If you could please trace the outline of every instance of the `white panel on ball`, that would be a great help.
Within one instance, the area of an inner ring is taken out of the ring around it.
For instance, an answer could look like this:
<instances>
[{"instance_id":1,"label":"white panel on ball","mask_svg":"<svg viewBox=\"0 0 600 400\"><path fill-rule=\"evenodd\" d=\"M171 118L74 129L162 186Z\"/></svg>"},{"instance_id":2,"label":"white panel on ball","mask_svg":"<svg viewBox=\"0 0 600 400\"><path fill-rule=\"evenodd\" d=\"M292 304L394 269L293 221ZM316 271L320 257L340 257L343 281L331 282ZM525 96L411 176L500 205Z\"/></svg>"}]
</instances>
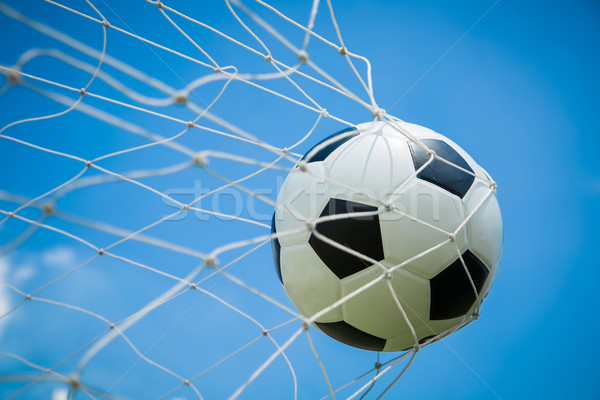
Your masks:
<instances>
[{"instance_id":1,"label":"white panel on ball","mask_svg":"<svg viewBox=\"0 0 600 400\"><path fill-rule=\"evenodd\" d=\"M463 317L439 321L427 321L420 325L413 325L419 343L423 344L434 337L445 332L461 323L463 321ZM411 348L415 345L414 337L410 331L405 331L399 335L389 339L388 340L383 350L385 352L407 350Z\"/></svg>"},{"instance_id":2,"label":"white panel on ball","mask_svg":"<svg viewBox=\"0 0 600 400\"><path fill-rule=\"evenodd\" d=\"M387 211L380 216L380 220L384 250L387 260L397 264L402 263L432 248L449 239L448 235L420 222L424 222L450 233L454 232L464 219L464 212L463 205L460 199L435 185L415 178L391 201L397 209L411 217L416 217L419 221L395 213ZM405 268L423 277L429 279L435 276L459 257L453 243L449 242L441 247L410 262ZM467 237L465 229L461 229L456 235L455 241L461 253L467 249Z\"/></svg>"},{"instance_id":3,"label":"white panel on ball","mask_svg":"<svg viewBox=\"0 0 600 400\"><path fill-rule=\"evenodd\" d=\"M383 350L384 352L399 351L407 350L411 348L415 345L415 340L411 330L407 330L392 338L388 339L385 346ZM417 343L422 340L436 334L431 328L424 324L417 324L413 325L417 338Z\"/></svg>"},{"instance_id":4,"label":"white panel on ball","mask_svg":"<svg viewBox=\"0 0 600 400\"><path fill-rule=\"evenodd\" d=\"M318 216L329 199L328 189L326 181L322 178L326 173L322 162L313 162L306 165L307 171L302 171L298 168L294 168L289 174L278 196L277 203L279 208L276 212L275 222L277 231L280 235L279 240L282 245L288 245L306 243L311 233L306 227L306 221L315 220ZM301 231L289 234L295 230Z\"/></svg>"},{"instance_id":5,"label":"white panel on ball","mask_svg":"<svg viewBox=\"0 0 600 400\"><path fill-rule=\"evenodd\" d=\"M502 252L503 234L503 229L500 209L495 194L490 192L489 184L480 181L476 181L463 200L466 214L468 215L475 210L485 197L488 197L480 206L467 223L467 227L469 239L469 248L486 266L489 270L489 275L483 291L485 293L493 281L497 272Z\"/></svg>"},{"instance_id":6,"label":"white panel on ball","mask_svg":"<svg viewBox=\"0 0 600 400\"><path fill-rule=\"evenodd\" d=\"M339 300L341 292L340 281L314 252L308 243L281 247L281 272L286 292L294 304L304 316L311 316ZM320 317L317 322L333 322L342 320L341 306Z\"/></svg>"},{"instance_id":7,"label":"white panel on ball","mask_svg":"<svg viewBox=\"0 0 600 400\"><path fill-rule=\"evenodd\" d=\"M427 322L424 326L428 332L434 332L437 334L441 334L458 326L467 320L474 312L476 308L476 303L462 316L458 317L449 319L441 320L431 320Z\"/></svg>"},{"instance_id":8,"label":"white panel on ball","mask_svg":"<svg viewBox=\"0 0 600 400\"><path fill-rule=\"evenodd\" d=\"M408 325L396 303L392 294L384 278L361 293L345 302L343 306L343 313L345 321L357 328L372 335L385 339L393 337L404 331L409 330ZM403 308L412 324L421 324L423 319L427 319L429 311L429 285L427 281L407 271L396 270L392 277L392 285ZM362 271L343 279L341 284L343 296L348 295L383 274L381 268L377 266L372 266ZM389 268L391 264L383 262Z\"/></svg>"},{"instance_id":9,"label":"white panel on ball","mask_svg":"<svg viewBox=\"0 0 600 400\"><path fill-rule=\"evenodd\" d=\"M413 162L405 140L395 132L385 134L382 129L377 129L370 133L363 133L344 144L327 158L324 162L327 169L328 175L332 182L338 182L342 184L336 188L335 183L331 184L332 195L338 190L345 191L344 187L350 188L355 192L359 192L372 199L382 199L403 182L414 172ZM365 124L360 124L360 129ZM385 125L378 124L381 128Z\"/></svg>"}]
</instances>

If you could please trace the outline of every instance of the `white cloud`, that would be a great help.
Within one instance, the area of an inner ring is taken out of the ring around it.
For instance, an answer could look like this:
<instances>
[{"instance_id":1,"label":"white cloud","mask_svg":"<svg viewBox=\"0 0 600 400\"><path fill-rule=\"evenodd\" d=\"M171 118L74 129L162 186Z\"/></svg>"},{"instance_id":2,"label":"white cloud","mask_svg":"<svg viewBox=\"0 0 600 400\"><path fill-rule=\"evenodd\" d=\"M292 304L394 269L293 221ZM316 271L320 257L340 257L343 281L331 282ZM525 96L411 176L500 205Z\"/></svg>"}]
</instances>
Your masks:
<instances>
[{"instance_id":1,"label":"white cloud","mask_svg":"<svg viewBox=\"0 0 600 400\"><path fill-rule=\"evenodd\" d=\"M0 316L1 316L8 312L10 308L10 295L9 290L5 285L0 285ZM8 275L10 267L8 257L0 257L0 282L7 282ZM5 326L10 316L6 316L0 319L0 337L2 337Z\"/></svg>"},{"instance_id":2,"label":"white cloud","mask_svg":"<svg viewBox=\"0 0 600 400\"><path fill-rule=\"evenodd\" d=\"M43 263L49 266L60 267L67 267L72 266L75 262L76 258L76 254L74 249L70 247L64 246L57 246L50 249L46 250L41 254L41 258Z\"/></svg>"},{"instance_id":3,"label":"white cloud","mask_svg":"<svg viewBox=\"0 0 600 400\"><path fill-rule=\"evenodd\" d=\"M68 398L68 390L65 388L57 388L52 392L52 396L51 399L54 400L67 400Z\"/></svg>"},{"instance_id":4,"label":"white cloud","mask_svg":"<svg viewBox=\"0 0 600 400\"><path fill-rule=\"evenodd\" d=\"M16 268L12 274L12 278L17 285L22 283L28 280L35 275L35 268L31 265L26 264Z\"/></svg>"},{"instance_id":5,"label":"white cloud","mask_svg":"<svg viewBox=\"0 0 600 400\"><path fill-rule=\"evenodd\" d=\"M38 273L41 264L50 267L71 267L75 265L78 256L72 247L64 246L56 246L36 254L20 253L0 257L0 316L4 315L16 304L15 299L19 296L5 285L9 284L21 290L28 286L27 282L32 280ZM6 315L0 319L0 338L2 338L9 321L13 315Z\"/></svg>"}]
</instances>

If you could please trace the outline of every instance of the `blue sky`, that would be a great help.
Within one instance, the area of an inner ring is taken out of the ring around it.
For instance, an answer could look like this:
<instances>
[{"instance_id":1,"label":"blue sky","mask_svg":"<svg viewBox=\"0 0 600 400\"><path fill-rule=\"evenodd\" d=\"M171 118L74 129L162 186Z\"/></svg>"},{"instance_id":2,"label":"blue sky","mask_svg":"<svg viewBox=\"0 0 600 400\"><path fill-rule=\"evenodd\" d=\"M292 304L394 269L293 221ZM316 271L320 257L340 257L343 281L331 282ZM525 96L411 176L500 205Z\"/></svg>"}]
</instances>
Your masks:
<instances>
[{"instance_id":1,"label":"blue sky","mask_svg":"<svg viewBox=\"0 0 600 400\"><path fill-rule=\"evenodd\" d=\"M357 1L332 2L346 47L370 60L376 103L393 115L443 133L469 152L497 181L505 232L502 266L479 319L461 331L424 349L390 393L390 397L464 399L599 398L597 362L600 346L597 342L600 262L596 249L600 216L600 172L597 127L600 81L600 6L596 1L556 2L502 0L473 28L474 24L493 6L493 1ZM187 293L149 315L127 332L139 349L180 375L190 377L255 337L256 326L200 293ZM39 298L68 303L118 322L172 286L174 281L113 257L101 257L39 293ZM0 325L0 352L15 354L44 367L53 366L106 329L106 324L89 315L35 300L16 309ZM286 146L302 137L316 121L316 114L239 83L232 83L213 111L269 144ZM57 201L56 210L135 231L176 210L153 193L123 181L77 189ZM149 142L145 139L75 111L58 118L10 127L2 134L88 159ZM27 293L95 257L91 248L48 229L39 229L32 237L0 259L0 279ZM0 138L1 210L10 211L17 207L5 193L34 198L59 185L83 170L83 164ZM139 360L123 340L114 340L84 371L84 383L135 398L154 398L179 384L177 379ZM190 212L185 218L160 224L144 233L205 254L226 243L266 234L266 228L233 221L206 221ZM109 29L106 52L179 89L207 71L202 67ZM93 2L111 23L204 61L203 56L163 20L154 6L145 2ZM231 393L273 350L273 345L261 339L242 355L198 379L197 386L205 398L221 398ZM55 48L92 65L95 60L0 13L0 66L12 66L29 48ZM16 10L101 50L102 30L99 25L43 2L6 1ZM344 383L371 368L376 355L348 348L313 330L312 337L333 381ZM128 240L114 248L115 254L182 278L199 263L199 258ZM285 305L291 306L274 272L269 247L264 246L233 267L231 273ZM18 84L0 96L0 127L19 119L59 112L66 108ZM290 318L286 313L228 281L209 278L206 287L271 328ZM218 188L218 180L197 168L189 167L165 176L139 179L158 191L188 202L202 190ZM222 65L236 64L241 71L272 72L263 60L219 39L214 34L177 20ZM190 161L188 156L160 146L99 161L98 166L117 172L167 167ZM328 391L305 337L288 349L300 383L299 398L320 398ZM178 2L174 7L259 48L220 3ZM215 135L190 131L176 141L194 150L215 149L272 162L272 153ZM83 102L167 137L182 130L181 124L87 96ZM54 58L41 56L27 62L23 71L80 89L91 76ZM308 49L311 58L365 100L360 84L339 55L313 38ZM354 124L369 120L370 113L353 102L299 79L316 99L333 114ZM269 385L272 394L290 395L291 375L284 361L278 360L246 391L247 398L262 398ZM119 238L59 217L49 217L47 224L79 236L99 247L107 247ZM247 185L273 199L285 172L268 171L249 181ZM214 157L208 161L211 169L233 179L257 169ZM258 5L251 6L299 47L304 35ZM304 24L309 17L310 2L281 1L276 7ZM311 138L297 148L299 153L344 125L331 119L321 122ZM23 392L20 398L37 398L67 389L65 383L39 383ZM16 238L30 225L14 218L0 227L0 246ZM150 97L167 97L161 92L103 65L103 70ZM201 205L235 213L234 192L207 198ZM332 41L337 40L324 2L315 23L315 31ZM33 372L32 368L10 357L0 357L0 376ZM224 86L222 81L198 88L192 97L200 104L209 104ZM256 27L277 58L293 64L295 57ZM88 91L132 103L123 94L96 80ZM154 108L164 114L189 121L195 115L179 106ZM9 289L0 292L3 310L16 304L23 298ZM265 86L302 100L287 82L266 82ZM25 384L21 382L0 384L1 397L9 396ZM70 375L80 359L80 353L55 370ZM94 12L83 0L64 3L91 16ZM270 220L271 206L256 202L254 211ZM219 255L219 263L231 262L244 251L238 250ZM282 343L295 329L279 329L273 336ZM195 398L187 387L168 398ZM40 213L34 206L19 213L34 220ZM38 83L43 87L76 99L70 91ZM81 179L103 173L91 168ZM251 213L245 200L243 217ZM363 77L365 65L357 63Z\"/></svg>"}]
</instances>

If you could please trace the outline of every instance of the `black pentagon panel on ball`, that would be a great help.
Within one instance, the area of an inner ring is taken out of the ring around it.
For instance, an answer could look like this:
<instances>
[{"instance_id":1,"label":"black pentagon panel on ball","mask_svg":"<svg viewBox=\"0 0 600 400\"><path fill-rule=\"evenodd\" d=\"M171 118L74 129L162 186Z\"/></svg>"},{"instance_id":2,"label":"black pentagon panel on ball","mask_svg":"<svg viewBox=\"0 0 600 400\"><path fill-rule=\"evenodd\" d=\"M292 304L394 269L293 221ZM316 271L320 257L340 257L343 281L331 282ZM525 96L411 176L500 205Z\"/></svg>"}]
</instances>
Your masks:
<instances>
[{"instance_id":1,"label":"black pentagon panel on ball","mask_svg":"<svg viewBox=\"0 0 600 400\"><path fill-rule=\"evenodd\" d=\"M432 183L462 198L463 198L470 188L474 180L474 176L436 158L432 162L425 167L416 177ZM446 142L436 139L423 139L422 141L425 145L436 153L436 155L472 173L472 169L464 158ZM409 145L414 165L415 170L421 168L430 158L426 151L421 148L411 141Z\"/></svg>"},{"instance_id":2,"label":"black pentagon panel on ball","mask_svg":"<svg viewBox=\"0 0 600 400\"><path fill-rule=\"evenodd\" d=\"M384 260L384 254L378 214L363 216L350 216L335 220L317 222L316 231L322 235L369 258L379 261ZM318 256L325 264L338 278L342 279L364 269L372 264L358 257L331 245L320 239L313 233L309 239L309 243ZM324 217L329 215L377 211L376 207L356 202L331 198L319 217Z\"/></svg>"},{"instance_id":3,"label":"black pentagon panel on ball","mask_svg":"<svg viewBox=\"0 0 600 400\"><path fill-rule=\"evenodd\" d=\"M307 163L325 160L333 151L346 142L352 138L358 135L358 131L355 127L350 127L339 131L327 137L319 142L315 145L305 154L301 160L306 161ZM338 136L339 138L330 142L325 146L321 148L309 157L308 156L313 150L322 144Z\"/></svg>"},{"instance_id":4,"label":"black pentagon panel on ball","mask_svg":"<svg viewBox=\"0 0 600 400\"><path fill-rule=\"evenodd\" d=\"M280 255L281 251L281 245L277 237L272 237L271 242L274 262L275 264L277 273L280 280L283 285L283 281L281 271ZM275 212L272 218L271 233L276 235L275 216Z\"/></svg>"},{"instance_id":5,"label":"black pentagon panel on ball","mask_svg":"<svg viewBox=\"0 0 600 400\"><path fill-rule=\"evenodd\" d=\"M430 280L430 290L431 294L430 315L430 320L439 320L455 318L466 314L476 301L476 296L468 276L459 257L453 263ZM478 292L480 292L488 276L489 272L485 265L473 254L467 250L462 256L470 276Z\"/></svg>"},{"instance_id":6,"label":"black pentagon panel on ball","mask_svg":"<svg viewBox=\"0 0 600 400\"><path fill-rule=\"evenodd\" d=\"M382 351L386 343L386 339L375 336L358 329L344 321L327 323L315 322L315 324L319 329L329 336L345 344L366 350L377 351Z\"/></svg>"}]
</instances>

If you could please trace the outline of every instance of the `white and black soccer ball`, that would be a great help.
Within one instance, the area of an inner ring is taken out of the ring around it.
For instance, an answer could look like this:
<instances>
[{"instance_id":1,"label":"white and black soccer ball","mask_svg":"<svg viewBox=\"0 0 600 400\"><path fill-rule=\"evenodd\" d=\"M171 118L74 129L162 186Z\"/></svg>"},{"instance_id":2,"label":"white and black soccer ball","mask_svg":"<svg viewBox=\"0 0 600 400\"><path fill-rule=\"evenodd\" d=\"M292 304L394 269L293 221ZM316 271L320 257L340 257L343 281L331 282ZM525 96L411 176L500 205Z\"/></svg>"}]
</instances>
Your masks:
<instances>
[{"instance_id":1,"label":"white and black soccer ball","mask_svg":"<svg viewBox=\"0 0 600 400\"><path fill-rule=\"evenodd\" d=\"M499 267L503 237L501 214L496 198L495 184L488 175L465 151L445 137L427 128L399 121L394 123L374 121L338 132L315 145L289 174L280 191L272 223L273 251L277 272L287 294L303 315L310 318L321 313L313 322L324 333L348 345L375 351L398 351L407 349L434 336L441 335L465 321L474 313L489 290ZM383 275L385 277L326 313L322 311ZM416 333L416 342L406 318ZM386 280L392 284L393 295Z\"/></svg>"}]
</instances>

